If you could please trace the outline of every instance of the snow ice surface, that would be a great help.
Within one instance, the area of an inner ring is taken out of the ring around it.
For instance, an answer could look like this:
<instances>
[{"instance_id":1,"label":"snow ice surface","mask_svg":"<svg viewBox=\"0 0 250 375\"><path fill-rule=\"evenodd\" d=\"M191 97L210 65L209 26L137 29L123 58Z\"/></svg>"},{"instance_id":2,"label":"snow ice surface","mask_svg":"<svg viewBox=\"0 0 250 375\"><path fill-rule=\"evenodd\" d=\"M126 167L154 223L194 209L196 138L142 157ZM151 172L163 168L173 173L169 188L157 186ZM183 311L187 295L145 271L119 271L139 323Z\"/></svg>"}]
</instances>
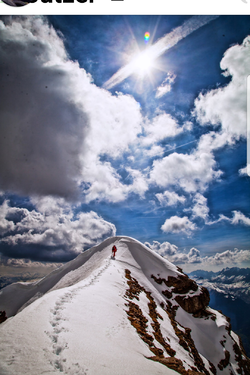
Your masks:
<instances>
[{"instance_id":1,"label":"snow ice surface","mask_svg":"<svg viewBox=\"0 0 250 375\"><path fill-rule=\"evenodd\" d=\"M96 247L91 252L91 258L84 253L55 273L42 281L50 291L1 325L0 330L1 343L0 348L0 375L37 375L41 374L98 375L126 375L141 374L145 375L176 374L176 372L156 362L144 358L153 354L139 337L127 318L124 295L128 286L125 276L125 269L130 268L139 278L144 278L142 269L146 270L148 261L152 261L152 252L139 255L138 245L136 241L114 238L112 243L104 243L104 248ZM162 258L156 257L153 261L151 272L156 268L158 273L160 268L173 275L177 269L172 265L168 270L168 263L162 265ZM114 242L117 246L118 250L115 260L111 259L111 249ZM54 279L60 272L63 276L55 283ZM67 273L62 272L67 268Z\"/></svg>"},{"instance_id":2,"label":"snow ice surface","mask_svg":"<svg viewBox=\"0 0 250 375\"><path fill-rule=\"evenodd\" d=\"M127 317L128 301L125 295L128 285L124 270L129 269L132 275L145 289L151 293L157 305L157 311L162 315L161 326L162 333L176 352L176 357L182 360L184 368L188 369L194 362L189 353L179 343L168 315L159 304L166 301L161 292L166 286L158 284L151 278L152 274L157 277L179 276L180 272L177 267L137 241L128 237L113 237L86 251L70 262L53 272L37 283L25 285L21 284L13 284L3 289L0 295L0 310L6 310L8 318L0 327L0 375L51 375L55 374L80 375L177 375L175 371L157 362L147 359L153 355L146 343L142 341ZM189 326L193 340L208 370L209 366L208 360L218 364L225 356L226 349L234 359L232 337L236 340L236 335L229 337L224 348L221 343L228 334L225 329L227 322L223 315L210 308L216 319L198 319L187 313L182 308L178 308L176 317L180 331ZM153 330L151 326L148 306L149 300L143 291L138 302L144 315L148 320L148 333L153 336ZM117 248L116 259L112 259L111 250L114 243ZM223 369L219 375L230 375L229 369ZM236 374L236 364L232 364L234 369ZM160 344L155 342L157 347L161 348Z\"/></svg>"}]
</instances>

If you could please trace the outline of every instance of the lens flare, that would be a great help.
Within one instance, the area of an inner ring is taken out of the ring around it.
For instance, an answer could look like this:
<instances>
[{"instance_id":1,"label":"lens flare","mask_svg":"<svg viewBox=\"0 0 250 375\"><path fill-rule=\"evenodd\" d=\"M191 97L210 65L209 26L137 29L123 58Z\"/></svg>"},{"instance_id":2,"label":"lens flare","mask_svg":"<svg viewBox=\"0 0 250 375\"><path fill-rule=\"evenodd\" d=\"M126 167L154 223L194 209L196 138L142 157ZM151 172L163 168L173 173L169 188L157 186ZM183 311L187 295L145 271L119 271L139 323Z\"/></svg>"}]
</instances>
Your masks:
<instances>
[{"instance_id":1,"label":"lens flare","mask_svg":"<svg viewBox=\"0 0 250 375\"><path fill-rule=\"evenodd\" d=\"M150 37L150 33L148 32L147 31L144 35L145 44L146 43L148 42Z\"/></svg>"}]
</instances>

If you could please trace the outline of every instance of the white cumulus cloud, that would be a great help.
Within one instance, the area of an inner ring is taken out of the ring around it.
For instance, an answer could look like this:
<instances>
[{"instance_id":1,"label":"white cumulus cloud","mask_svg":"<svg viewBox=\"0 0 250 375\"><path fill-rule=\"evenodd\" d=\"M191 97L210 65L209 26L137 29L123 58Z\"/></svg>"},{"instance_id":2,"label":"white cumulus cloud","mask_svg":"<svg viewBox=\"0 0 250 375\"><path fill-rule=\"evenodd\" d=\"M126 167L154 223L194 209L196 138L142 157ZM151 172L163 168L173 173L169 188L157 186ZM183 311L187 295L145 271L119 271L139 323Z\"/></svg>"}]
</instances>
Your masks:
<instances>
[{"instance_id":1,"label":"white cumulus cloud","mask_svg":"<svg viewBox=\"0 0 250 375\"><path fill-rule=\"evenodd\" d=\"M176 193L173 191L166 191L163 193L157 193L156 196L162 207L163 206L173 206L179 203L183 204L186 200L185 196L181 196Z\"/></svg>"},{"instance_id":2,"label":"white cumulus cloud","mask_svg":"<svg viewBox=\"0 0 250 375\"><path fill-rule=\"evenodd\" d=\"M191 248L189 252L188 253L184 253L179 250L177 246L166 241L166 242L161 243L157 241L153 241L153 243L146 242L145 245L156 252L160 255L164 257L171 262L175 264L179 264L188 263L188 264L201 263L202 259L200 255L200 251L199 250L195 248Z\"/></svg>"},{"instance_id":3,"label":"white cumulus cloud","mask_svg":"<svg viewBox=\"0 0 250 375\"><path fill-rule=\"evenodd\" d=\"M150 174L150 182L162 187L177 186L181 188L188 193L206 190L209 184L220 177L222 172L217 170L216 169L216 162L213 155L208 152L200 152L196 151L191 154L180 154L175 152L159 160L155 160Z\"/></svg>"},{"instance_id":4,"label":"white cumulus cloud","mask_svg":"<svg viewBox=\"0 0 250 375\"><path fill-rule=\"evenodd\" d=\"M141 140L142 145L145 146L153 144L163 140L170 137L174 137L182 132L183 132L184 127L180 127L175 119L170 115L166 113L161 113L155 117L150 121L145 121L144 128L145 133L145 137L142 137Z\"/></svg>"},{"instance_id":5,"label":"white cumulus cloud","mask_svg":"<svg viewBox=\"0 0 250 375\"><path fill-rule=\"evenodd\" d=\"M162 231L168 233L178 233L183 232L187 234L188 235L190 235L192 231L196 230L197 228L195 224L189 220L187 216L181 217L175 216L170 217L172 218L167 219L161 227Z\"/></svg>"},{"instance_id":6,"label":"white cumulus cloud","mask_svg":"<svg viewBox=\"0 0 250 375\"><path fill-rule=\"evenodd\" d=\"M194 205L192 208L192 217L195 218L201 218L205 221L207 221L209 216L209 209L207 205L207 198L205 198L202 194L198 193L196 194L195 195L193 200L194 204Z\"/></svg>"},{"instance_id":7,"label":"white cumulus cloud","mask_svg":"<svg viewBox=\"0 0 250 375\"><path fill-rule=\"evenodd\" d=\"M220 65L226 76L231 76L232 78L228 85L211 90L204 94L202 92L195 101L195 108L194 113L201 125L211 124L216 127L221 125L221 132L226 134L219 137L221 142L223 136L225 145L229 140L238 139L241 137L246 137L246 107L247 103L246 90L246 78L250 73L250 35L243 41L242 45L235 45L229 48L225 53Z\"/></svg>"}]
</instances>

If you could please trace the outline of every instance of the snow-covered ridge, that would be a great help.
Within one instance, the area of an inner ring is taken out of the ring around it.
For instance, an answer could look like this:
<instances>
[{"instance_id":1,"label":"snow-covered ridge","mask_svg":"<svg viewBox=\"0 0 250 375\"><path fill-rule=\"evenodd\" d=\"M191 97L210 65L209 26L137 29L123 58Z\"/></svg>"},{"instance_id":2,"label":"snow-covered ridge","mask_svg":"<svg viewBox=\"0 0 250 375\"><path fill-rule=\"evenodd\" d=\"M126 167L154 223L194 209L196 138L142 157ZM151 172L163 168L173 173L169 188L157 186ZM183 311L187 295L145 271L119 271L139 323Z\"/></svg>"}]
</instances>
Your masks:
<instances>
[{"instance_id":1,"label":"snow-covered ridge","mask_svg":"<svg viewBox=\"0 0 250 375\"><path fill-rule=\"evenodd\" d=\"M38 283L27 286L16 284L4 288L0 297L0 310L12 311L13 316L0 325L1 344L0 349L0 375L25 374L48 374L89 375L174 374L179 373L184 375L199 374L239 374L246 375L250 373L250 364L241 347L239 338L231 330L230 324L224 315L207 307L209 300L208 292L184 275L180 269L134 239L122 236L110 238L80 255L72 261L53 272ZM116 259L111 259L111 250L114 243L118 248Z\"/></svg>"}]
</instances>

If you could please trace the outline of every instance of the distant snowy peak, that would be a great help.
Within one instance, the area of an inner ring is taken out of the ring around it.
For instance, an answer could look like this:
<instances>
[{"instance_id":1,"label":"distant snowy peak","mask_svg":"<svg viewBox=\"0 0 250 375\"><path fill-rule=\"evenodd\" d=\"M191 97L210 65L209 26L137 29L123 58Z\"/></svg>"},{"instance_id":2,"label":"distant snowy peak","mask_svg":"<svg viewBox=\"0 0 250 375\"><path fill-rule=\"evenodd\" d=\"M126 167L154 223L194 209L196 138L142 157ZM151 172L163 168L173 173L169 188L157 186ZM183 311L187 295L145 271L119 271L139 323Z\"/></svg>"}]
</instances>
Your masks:
<instances>
[{"instance_id":1,"label":"distant snowy peak","mask_svg":"<svg viewBox=\"0 0 250 375\"><path fill-rule=\"evenodd\" d=\"M238 298L242 299L246 303L250 304L250 268L240 268L235 267L231 268L226 268L222 270L215 273L215 272L201 270L197 270L190 273L189 276L195 280L200 285L202 285L209 289L225 295L229 295L234 298Z\"/></svg>"},{"instance_id":2,"label":"distant snowy peak","mask_svg":"<svg viewBox=\"0 0 250 375\"><path fill-rule=\"evenodd\" d=\"M0 373L5 375L20 374L52 374L63 373L69 375L83 374L88 375L141 375L164 374L173 375L177 373L184 375L215 375L250 374L250 362L245 354L238 336L232 331L229 320L221 313L208 307L209 301L209 294L206 288L198 285L174 265L134 239L127 237L112 237L83 253L36 284L27 286L17 284L4 288L0 297L0 310L19 311L14 317L5 321L0 327L2 342L0 349ZM115 259L110 256L113 244L118 248Z\"/></svg>"},{"instance_id":3,"label":"distant snowy peak","mask_svg":"<svg viewBox=\"0 0 250 375\"><path fill-rule=\"evenodd\" d=\"M202 270L198 270L194 271L189 274L191 277L195 277L199 278L200 277L211 280L218 281L222 280L224 281L228 281L229 283L234 282L240 278L240 279L245 281L246 282L250 282L250 268L245 268L231 267L233 268L226 267L220 271L216 272Z\"/></svg>"}]
</instances>

